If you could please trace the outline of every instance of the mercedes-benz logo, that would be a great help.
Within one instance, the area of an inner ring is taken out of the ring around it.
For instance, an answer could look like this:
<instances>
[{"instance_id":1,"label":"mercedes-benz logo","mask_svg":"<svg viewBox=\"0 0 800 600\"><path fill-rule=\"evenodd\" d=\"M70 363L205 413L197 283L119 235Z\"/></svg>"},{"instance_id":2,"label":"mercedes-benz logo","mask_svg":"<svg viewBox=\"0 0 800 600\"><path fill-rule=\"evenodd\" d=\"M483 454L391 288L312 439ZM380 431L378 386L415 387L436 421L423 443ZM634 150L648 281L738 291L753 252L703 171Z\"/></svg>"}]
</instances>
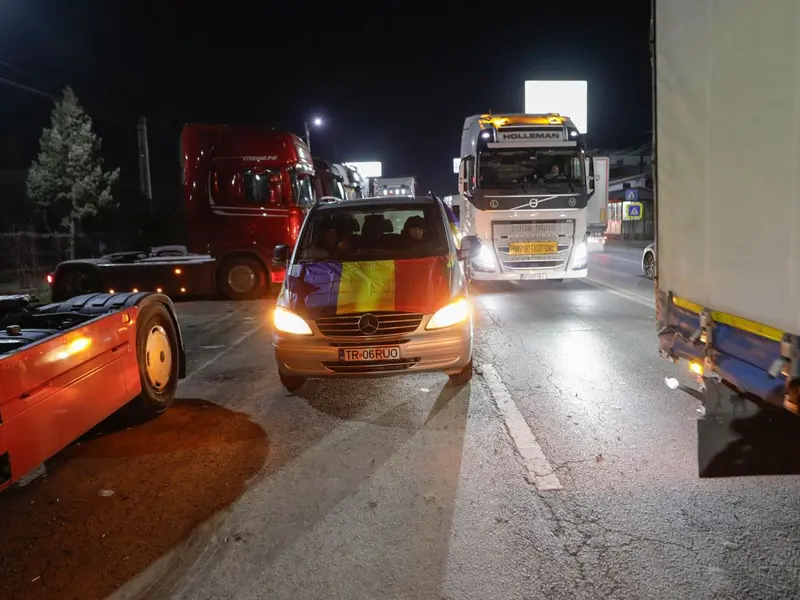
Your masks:
<instances>
[{"instance_id":1,"label":"mercedes-benz logo","mask_svg":"<svg viewBox=\"0 0 800 600\"><path fill-rule=\"evenodd\" d=\"M373 335L379 330L379 319L373 314L369 313L364 315L359 319L358 326L359 331L365 335Z\"/></svg>"},{"instance_id":2,"label":"mercedes-benz logo","mask_svg":"<svg viewBox=\"0 0 800 600\"><path fill-rule=\"evenodd\" d=\"M538 207L539 201L539 199L537 198L531 198L529 202L529 206L534 209Z\"/></svg>"},{"instance_id":3,"label":"mercedes-benz logo","mask_svg":"<svg viewBox=\"0 0 800 600\"><path fill-rule=\"evenodd\" d=\"M573 207L576 206L577 202L576 198L572 197L573 198L569 198L568 202L569 206Z\"/></svg>"},{"instance_id":4,"label":"mercedes-benz logo","mask_svg":"<svg viewBox=\"0 0 800 600\"><path fill-rule=\"evenodd\" d=\"M491 199L489 203L491 208L497 208L499 205L499 201L495 199Z\"/></svg>"}]
</instances>

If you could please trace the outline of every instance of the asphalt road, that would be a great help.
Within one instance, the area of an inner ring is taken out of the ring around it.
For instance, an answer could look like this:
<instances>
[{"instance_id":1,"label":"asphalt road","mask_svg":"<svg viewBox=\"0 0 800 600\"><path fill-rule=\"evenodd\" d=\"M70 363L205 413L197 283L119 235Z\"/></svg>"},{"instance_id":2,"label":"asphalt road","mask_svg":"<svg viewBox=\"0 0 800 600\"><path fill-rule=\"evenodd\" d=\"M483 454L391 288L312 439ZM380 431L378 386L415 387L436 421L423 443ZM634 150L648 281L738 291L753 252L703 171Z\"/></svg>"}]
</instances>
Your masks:
<instances>
[{"instance_id":1,"label":"asphalt road","mask_svg":"<svg viewBox=\"0 0 800 600\"><path fill-rule=\"evenodd\" d=\"M791 443L780 443L773 427L766 439L752 428L741 451L720 457L731 477L697 477L698 403L689 393L669 390L662 381L677 369L657 356L652 285L638 266L642 249L608 245L606 253L590 256L590 280L501 286L475 295L478 374L467 387L452 389L443 375L434 374L378 380L309 383L295 397L280 388L271 353L267 301L237 304L201 302L178 305L189 349L189 379L181 384L178 411L219 411L191 431L191 419L169 421L149 438L150 452L168 466L169 478L158 484L174 491L167 501L147 493L153 482L127 491L128 501L158 516L159 527L135 543L128 530L118 558L86 556L76 582L47 585L63 554L42 542L39 552L47 555L37 579L0 596L12 598L99 597L121 585L112 598L240 599L287 598L409 599L742 598L796 598L800 592L800 476L755 474L779 464L788 472L800 472L796 428ZM48 476L8 495L22 505L45 489L53 498L58 472L87 457L78 452L48 466ZM58 525L74 537L83 535L88 518L77 510ZM180 484L200 461L207 493ZM114 489L112 469L92 473L95 489ZM105 584L78 596L78 584L103 575ZM132 463L123 449L115 457L132 468L159 470L153 463ZM147 429L107 433L83 448L123 434L140 438ZM174 439L197 453L175 461ZM110 510L123 501L119 494L103 498ZM117 561L138 561L135 568L114 570ZM256 468L236 469L245 458ZM30 527L36 527L36 512L29 511ZM9 500L0 496L0 516ZM107 534L121 536L121 524Z\"/></svg>"}]
</instances>

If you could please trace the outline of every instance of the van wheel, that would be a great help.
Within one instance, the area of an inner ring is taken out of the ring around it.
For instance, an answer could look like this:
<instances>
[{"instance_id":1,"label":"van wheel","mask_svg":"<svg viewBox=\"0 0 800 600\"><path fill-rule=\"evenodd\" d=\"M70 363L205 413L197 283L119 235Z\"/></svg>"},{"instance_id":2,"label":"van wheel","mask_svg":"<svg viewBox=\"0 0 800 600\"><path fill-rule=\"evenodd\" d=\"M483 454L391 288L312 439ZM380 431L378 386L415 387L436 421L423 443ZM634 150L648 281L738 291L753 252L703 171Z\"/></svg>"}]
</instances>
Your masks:
<instances>
[{"instance_id":1,"label":"van wheel","mask_svg":"<svg viewBox=\"0 0 800 600\"><path fill-rule=\"evenodd\" d=\"M250 256L240 256L228 259L223 263L218 276L218 288L225 298L236 301L254 299L264 295L268 290L268 282L266 270L258 260Z\"/></svg>"},{"instance_id":2,"label":"van wheel","mask_svg":"<svg viewBox=\"0 0 800 600\"><path fill-rule=\"evenodd\" d=\"M306 380L304 377L298 376L289 375L279 371L279 377L282 385L290 392L294 392L300 389L304 385Z\"/></svg>"},{"instance_id":3,"label":"van wheel","mask_svg":"<svg viewBox=\"0 0 800 600\"><path fill-rule=\"evenodd\" d=\"M473 360L471 359L467 365L459 372L455 374L449 375L449 380L452 386L461 386L466 384L472 379L473 375Z\"/></svg>"},{"instance_id":4,"label":"van wheel","mask_svg":"<svg viewBox=\"0 0 800 600\"><path fill-rule=\"evenodd\" d=\"M136 349L138 368L142 389L141 394L130 403L131 416L136 420L148 420L166 411L171 404L175 395L178 382L180 357L177 332L174 322L167 308L161 303L155 302L145 306L137 318Z\"/></svg>"}]
</instances>

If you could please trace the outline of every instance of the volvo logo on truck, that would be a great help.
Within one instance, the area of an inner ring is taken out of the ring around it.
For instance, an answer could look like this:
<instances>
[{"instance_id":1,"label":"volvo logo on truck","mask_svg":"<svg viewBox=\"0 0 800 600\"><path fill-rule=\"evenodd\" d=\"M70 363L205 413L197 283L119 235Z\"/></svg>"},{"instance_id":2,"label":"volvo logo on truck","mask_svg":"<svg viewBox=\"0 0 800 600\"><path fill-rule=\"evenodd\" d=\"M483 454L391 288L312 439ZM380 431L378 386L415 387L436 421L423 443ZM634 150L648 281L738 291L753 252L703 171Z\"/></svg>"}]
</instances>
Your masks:
<instances>
[{"instance_id":1,"label":"volvo logo on truck","mask_svg":"<svg viewBox=\"0 0 800 600\"><path fill-rule=\"evenodd\" d=\"M522 132L499 132L500 141L518 141L541 140L561 140L561 134L557 132L524 131Z\"/></svg>"}]
</instances>

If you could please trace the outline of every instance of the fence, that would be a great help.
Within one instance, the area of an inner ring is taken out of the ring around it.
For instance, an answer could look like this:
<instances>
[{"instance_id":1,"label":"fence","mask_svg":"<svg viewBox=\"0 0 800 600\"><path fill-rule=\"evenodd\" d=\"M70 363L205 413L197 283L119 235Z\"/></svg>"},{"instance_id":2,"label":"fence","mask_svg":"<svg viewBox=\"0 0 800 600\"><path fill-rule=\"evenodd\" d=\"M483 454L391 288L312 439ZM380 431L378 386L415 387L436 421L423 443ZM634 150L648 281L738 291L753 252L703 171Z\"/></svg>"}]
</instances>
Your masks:
<instances>
[{"instance_id":1,"label":"fence","mask_svg":"<svg viewBox=\"0 0 800 600\"><path fill-rule=\"evenodd\" d=\"M7 290L32 288L41 286L46 275L60 262L68 259L69 249L69 234L47 234L28 232L14 232L12 233L0 233L0 287ZM83 235L76 240L78 256L97 256L105 252L100 236Z\"/></svg>"}]
</instances>

